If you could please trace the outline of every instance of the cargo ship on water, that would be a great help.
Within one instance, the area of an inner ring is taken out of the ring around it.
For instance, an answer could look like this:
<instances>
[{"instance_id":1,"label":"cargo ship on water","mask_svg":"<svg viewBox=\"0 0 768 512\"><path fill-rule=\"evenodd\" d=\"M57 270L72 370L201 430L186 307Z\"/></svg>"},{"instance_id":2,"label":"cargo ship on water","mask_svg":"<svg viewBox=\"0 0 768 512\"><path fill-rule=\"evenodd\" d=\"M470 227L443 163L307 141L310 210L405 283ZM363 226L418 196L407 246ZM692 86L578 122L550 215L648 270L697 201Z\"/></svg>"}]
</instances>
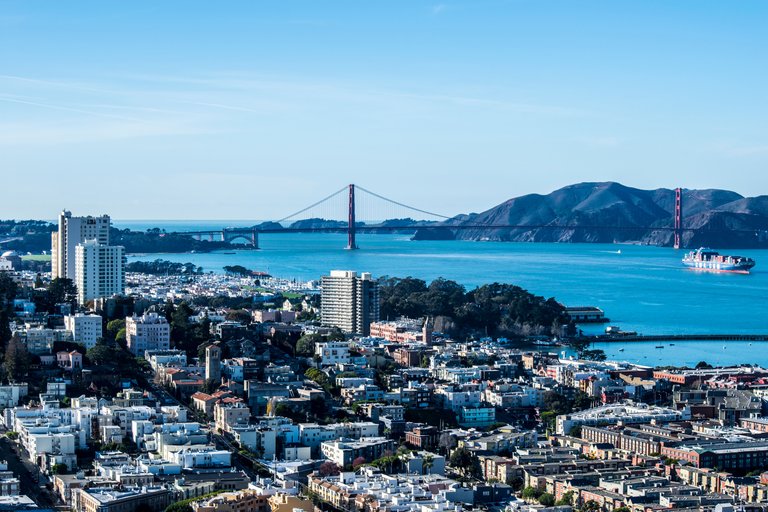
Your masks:
<instances>
[{"instance_id":1,"label":"cargo ship on water","mask_svg":"<svg viewBox=\"0 0 768 512\"><path fill-rule=\"evenodd\" d=\"M706 248L699 248L686 254L682 261L685 266L695 270L718 272L727 272L747 274L755 265L755 261L747 257L727 255L722 255L712 249Z\"/></svg>"}]
</instances>

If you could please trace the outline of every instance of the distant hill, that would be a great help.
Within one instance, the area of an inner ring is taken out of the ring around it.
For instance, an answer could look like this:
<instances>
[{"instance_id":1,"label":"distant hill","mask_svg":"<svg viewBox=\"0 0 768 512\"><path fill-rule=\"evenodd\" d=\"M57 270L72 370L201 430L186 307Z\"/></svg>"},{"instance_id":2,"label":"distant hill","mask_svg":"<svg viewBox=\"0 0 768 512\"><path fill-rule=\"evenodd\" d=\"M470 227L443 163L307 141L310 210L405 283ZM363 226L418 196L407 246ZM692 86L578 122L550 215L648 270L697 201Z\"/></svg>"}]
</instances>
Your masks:
<instances>
[{"instance_id":1,"label":"distant hill","mask_svg":"<svg viewBox=\"0 0 768 512\"><path fill-rule=\"evenodd\" d=\"M441 223L442 226L502 225L513 226L539 226L535 227L503 228L421 229L415 234L414 239L442 239L548 242L632 243L671 246L673 242L672 231L652 229L672 226L675 194L671 189L642 190L611 182L573 184L546 195L531 194L511 199L484 212L459 216ZM768 247L768 196L746 198L732 191L707 189L707 190L683 190L684 227L701 229L696 232L684 232L683 242L686 247L711 246L720 248L737 247ZM593 229L597 226L607 228Z\"/></svg>"}]
</instances>

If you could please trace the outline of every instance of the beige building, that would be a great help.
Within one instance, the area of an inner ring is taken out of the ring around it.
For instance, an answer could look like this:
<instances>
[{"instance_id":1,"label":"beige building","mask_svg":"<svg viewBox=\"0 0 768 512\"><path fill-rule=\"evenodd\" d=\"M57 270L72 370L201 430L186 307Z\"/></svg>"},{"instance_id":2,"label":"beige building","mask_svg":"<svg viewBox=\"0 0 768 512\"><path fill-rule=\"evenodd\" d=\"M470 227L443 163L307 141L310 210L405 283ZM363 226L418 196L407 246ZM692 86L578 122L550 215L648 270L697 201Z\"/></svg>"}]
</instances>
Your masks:
<instances>
[{"instance_id":1,"label":"beige building","mask_svg":"<svg viewBox=\"0 0 768 512\"><path fill-rule=\"evenodd\" d=\"M132 353L136 356L143 356L146 350L170 350L170 326L165 317L154 313L146 313L141 316L126 317L126 338L127 346Z\"/></svg>"},{"instance_id":2,"label":"beige building","mask_svg":"<svg viewBox=\"0 0 768 512\"><path fill-rule=\"evenodd\" d=\"M269 512L268 496L255 490L243 490L241 491L224 493L202 500L191 503L191 506L194 512Z\"/></svg>"},{"instance_id":3,"label":"beige building","mask_svg":"<svg viewBox=\"0 0 768 512\"><path fill-rule=\"evenodd\" d=\"M233 426L243 426L248 425L250 418L250 409L246 404L239 402L222 401L215 404L214 409L214 415L215 427L222 432L228 432Z\"/></svg>"},{"instance_id":4,"label":"beige building","mask_svg":"<svg viewBox=\"0 0 768 512\"><path fill-rule=\"evenodd\" d=\"M72 490L72 511L77 512L124 512L142 510L149 512L162 512L171 502L171 494L169 490L162 488L121 489L105 488L81 488Z\"/></svg>"},{"instance_id":5,"label":"beige building","mask_svg":"<svg viewBox=\"0 0 768 512\"><path fill-rule=\"evenodd\" d=\"M279 493L272 496L268 500L271 512L294 512L300 510L303 512L314 512L314 507L312 501L283 493Z\"/></svg>"}]
</instances>

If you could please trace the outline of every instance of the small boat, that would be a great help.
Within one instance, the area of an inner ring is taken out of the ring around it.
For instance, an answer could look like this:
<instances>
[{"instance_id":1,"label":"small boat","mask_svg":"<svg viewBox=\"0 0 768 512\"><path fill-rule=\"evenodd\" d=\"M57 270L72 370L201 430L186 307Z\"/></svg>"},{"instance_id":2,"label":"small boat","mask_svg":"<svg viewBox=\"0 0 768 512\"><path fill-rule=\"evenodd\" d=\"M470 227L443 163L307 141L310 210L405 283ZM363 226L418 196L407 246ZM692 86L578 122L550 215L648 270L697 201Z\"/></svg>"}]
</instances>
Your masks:
<instances>
[{"instance_id":1,"label":"small boat","mask_svg":"<svg viewBox=\"0 0 768 512\"><path fill-rule=\"evenodd\" d=\"M674 346L675 344L674 343L670 343L669 346Z\"/></svg>"},{"instance_id":2,"label":"small boat","mask_svg":"<svg viewBox=\"0 0 768 512\"><path fill-rule=\"evenodd\" d=\"M621 348L617 351L622 352L626 349L622 348Z\"/></svg>"},{"instance_id":3,"label":"small boat","mask_svg":"<svg viewBox=\"0 0 768 512\"><path fill-rule=\"evenodd\" d=\"M663 349L664 347L663 345L659 345L654 348L660 349Z\"/></svg>"}]
</instances>

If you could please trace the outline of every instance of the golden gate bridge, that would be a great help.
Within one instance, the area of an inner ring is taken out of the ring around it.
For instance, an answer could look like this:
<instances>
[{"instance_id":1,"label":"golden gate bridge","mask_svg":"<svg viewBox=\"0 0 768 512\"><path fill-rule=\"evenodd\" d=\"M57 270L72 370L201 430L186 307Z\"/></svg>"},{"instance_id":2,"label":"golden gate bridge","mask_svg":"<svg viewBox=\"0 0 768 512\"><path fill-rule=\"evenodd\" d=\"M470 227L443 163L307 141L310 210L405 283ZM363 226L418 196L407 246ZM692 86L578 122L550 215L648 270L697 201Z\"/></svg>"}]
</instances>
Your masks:
<instances>
[{"instance_id":1,"label":"golden gate bridge","mask_svg":"<svg viewBox=\"0 0 768 512\"><path fill-rule=\"evenodd\" d=\"M679 249L682 243L682 233L688 231L700 231L696 228L687 228L683 226L682 188L675 189L675 203L671 226L651 226L645 227L613 225L583 225L573 226L557 224L535 224L483 223L467 222L459 216L449 216L424 210L383 196L354 184L349 185L277 221L263 223L250 227L227 227L217 230L183 231L175 234L191 236L200 240L231 242L242 241L254 248L259 248L259 234L298 233L347 233L347 249L358 249L356 234L361 233L388 233L424 229L435 231L450 231L486 229L552 229L561 230L576 229L590 231L607 230L664 231L673 233L674 248ZM410 218L413 213L425 216L428 220L417 221ZM379 220L361 222L361 217ZM370 204L369 199L378 202L378 206ZM344 220L337 220L341 214Z\"/></svg>"}]
</instances>

